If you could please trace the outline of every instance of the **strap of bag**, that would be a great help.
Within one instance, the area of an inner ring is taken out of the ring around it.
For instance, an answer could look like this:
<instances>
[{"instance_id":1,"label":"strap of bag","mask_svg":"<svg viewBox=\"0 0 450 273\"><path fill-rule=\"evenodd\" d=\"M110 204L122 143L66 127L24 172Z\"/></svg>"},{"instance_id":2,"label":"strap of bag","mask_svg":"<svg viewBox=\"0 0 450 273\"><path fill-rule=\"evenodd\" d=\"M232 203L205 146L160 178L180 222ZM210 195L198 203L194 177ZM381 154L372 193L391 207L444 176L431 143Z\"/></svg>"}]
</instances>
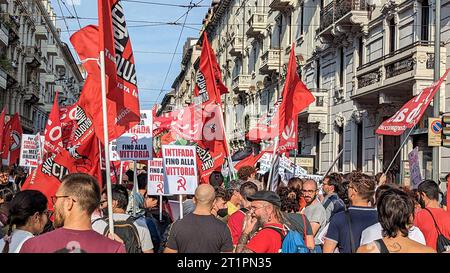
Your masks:
<instances>
[{"instance_id":1,"label":"strap of bag","mask_svg":"<svg viewBox=\"0 0 450 273\"><path fill-rule=\"evenodd\" d=\"M390 253L386 245L382 239L378 239L380 240L375 240L374 242L380 251L380 253Z\"/></svg>"},{"instance_id":2,"label":"strap of bag","mask_svg":"<svg viewBox=\"0 0 450 273\"><path fill-rule=\"evenodd\" d=\"M439 228L435 219L431 211L427 208L425 208L425 209L431 216L435 225L435 227L438 233L438 235L442 235L442 233Z\"/></svg>"},{"instance_id":3,"label":"strap of bag","mask_svg":"<svg viewBox=\"0 0 450 273\"><path fill-rule=\"evenodd\" d=\"M350 241L351 247L351 253L355 253L356 252L354 239L353 234L351 223L351 219L350 214L348 210L345 210L345 212L347 224L349 228Z\"/></svg>"},{"instance_id":4,"label":"strap of bag","mask_svg":"<svg viewBox=\"0 0 450 273\"><path fill-rule=\"evenodd\" d=\"M267 226L262 229L270 229L275 231L281 236L281 240L283 241L285 237L285 236L281 230L282 229L275 227L271 226Z\"/></svg>"},{"instance_id":5,"label":"strap of bag","mask_svg":"<svg viewBox=\"0 0 450 273\"><path fill-rule=\"evenodd\" d=\"M301 216L303 221L304 227L303 225L304 240L306 242L307 231L306 218L304 214L301 214Z\"/></svg>"}]
</instances>

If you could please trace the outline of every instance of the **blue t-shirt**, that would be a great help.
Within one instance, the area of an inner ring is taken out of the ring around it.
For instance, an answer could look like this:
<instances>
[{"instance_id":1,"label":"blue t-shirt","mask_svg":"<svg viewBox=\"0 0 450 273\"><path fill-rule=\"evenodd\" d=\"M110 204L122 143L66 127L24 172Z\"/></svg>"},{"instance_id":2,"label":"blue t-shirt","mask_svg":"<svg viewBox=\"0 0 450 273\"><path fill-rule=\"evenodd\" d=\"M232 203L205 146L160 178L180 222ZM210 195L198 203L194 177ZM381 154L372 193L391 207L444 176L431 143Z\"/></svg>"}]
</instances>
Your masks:
<instances>
[{"instance_id":1,"label":"blue t-shirt","mask_svg":"<svg viewBox=\"0 0 450 273\"><path fill-rule=\"evenodd\" d=\"M353 206L349 208L349 213L351 221L351 227L353 235L355 252L360 245L361 237L362 232L368 227L377 223L378 221L378 217L377 212L375 208L363 207L359 207ZM332 240L338 244L339 252L342 253L351 253L350 233L349 231L348 222L346 218L346 212L339 212L332 218L327 232L326 239Z\"/></svg>"}]
</instances>

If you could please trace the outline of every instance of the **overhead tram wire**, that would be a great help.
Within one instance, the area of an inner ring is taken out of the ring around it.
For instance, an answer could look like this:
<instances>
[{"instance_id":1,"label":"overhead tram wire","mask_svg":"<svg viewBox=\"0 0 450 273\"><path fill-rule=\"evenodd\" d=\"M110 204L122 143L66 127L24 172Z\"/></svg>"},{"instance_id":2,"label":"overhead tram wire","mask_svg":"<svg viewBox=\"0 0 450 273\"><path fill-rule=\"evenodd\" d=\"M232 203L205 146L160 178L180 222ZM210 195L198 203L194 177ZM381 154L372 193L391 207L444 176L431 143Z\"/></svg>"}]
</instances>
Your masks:
<instances>
[{"instance_id":1,"label":"overhead tram wire","mask_svg":"<svg viewBox=\"0 0 450 273\"><path fill-rule=\"evenodd\" d=\"M79 18L76 8L73 2L73 0L69 0L71 1L74 12L77 19L78 24L80 29L82 28L80 21L78 18Z\"/></svg>"},{"instance_id":2,"label":"overhead tram wire","mask_svg":"<svg viewBox=\"0 0 450 273\"><path fill-rule=\"evenodd\" d=\"M66 19L64 18L64 23L66 27L67 31L69 35L70 37L71 35L71 31L70 33L69 29ZM59 8L60 8L61 14L64 17L64 13L62 8L61 5L60 0L57 0ZM78 55L79 54L74 54L76 57L79 63L81 63L81 61ZM70 14L70 11L69 12Z\"/></svg>"}]
</instances>

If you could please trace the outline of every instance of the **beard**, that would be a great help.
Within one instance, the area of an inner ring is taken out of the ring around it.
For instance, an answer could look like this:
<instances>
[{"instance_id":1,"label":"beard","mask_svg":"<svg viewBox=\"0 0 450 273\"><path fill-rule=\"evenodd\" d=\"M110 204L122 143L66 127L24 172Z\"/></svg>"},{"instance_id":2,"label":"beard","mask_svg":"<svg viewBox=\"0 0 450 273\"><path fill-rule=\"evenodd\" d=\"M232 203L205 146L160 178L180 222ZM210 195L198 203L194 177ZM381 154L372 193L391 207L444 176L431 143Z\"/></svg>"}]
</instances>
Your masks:
<instances>
[{"instance_id":1,"label":"beard","mask_svg":"<svg viewBox=\"0 0 450 273\"><path fill-rule=\"evenodd\" d=\"M53 228L60 228L64 226L65 217L64 215L59 209L55 208L55 210L54 214L55 214L53 226L55 227Z\"/></svg>"}]
</instances>

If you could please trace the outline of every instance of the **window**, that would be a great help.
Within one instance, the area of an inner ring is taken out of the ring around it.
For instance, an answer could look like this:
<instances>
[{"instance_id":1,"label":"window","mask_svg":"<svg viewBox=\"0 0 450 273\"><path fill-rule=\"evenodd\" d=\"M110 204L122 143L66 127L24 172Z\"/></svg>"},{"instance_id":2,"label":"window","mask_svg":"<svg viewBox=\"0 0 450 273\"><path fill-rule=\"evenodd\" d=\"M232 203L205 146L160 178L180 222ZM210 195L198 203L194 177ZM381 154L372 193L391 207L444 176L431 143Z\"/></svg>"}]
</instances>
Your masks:
<instances>
[{"instance_id":1,"label":"window","mask_svg":"<svg viewBox=\"0 0 450 273\"><path fill-rule=\"evenodd\" d=\"M338 143L338 147L337 156L341 152L344 146L343 147L344 142L343 137L343 127L338 127L337 129ZM343 154L339 157L337 167L338 165L338 172L343 172L343 162L344 164L343 158Z\"/></svg>"},{"instance_id":2,"label":"window","mask_svg":"<svg viewBox=\"0 0 450 273\"><path fill-rule=\"evenodd\" d=\"M339 73L340 87L343 87L344 85L344 49L342 46L339 50L340 60L339 58L340 62Z\"/></svg>"},{"instance_id":3,"label":"window","mask_svg":"<svg viewBox=\"0 0 450 273\"><path fill-rule=\"evenodd\" d=\"M300 34L303 35L304 31L304 19L303 21L304 13L304 6L305 5L301 4L300 11L300 17L301 15L300 24Z\"/></svg>"},{"instance_id":4,"label":"window","mask_svg":"<svg viewBox=\"0 0 450 273\"><path fill-rule=\"evenodd\" d=\"M358 124L357 125L357 162L356 167L358 171L362 171L363 165L363 126L362 122Z\"/></svg>"},{"instance_id":5,"label":"window","mask_svg":"<svg viewBox=\"0 0 450 273\"><path fill-rule=\"evenodd\" d=\"M359 39L359 45L358 43L359 47L358 49L359 55L359 66L362 66L363 64L363 56L364 52L362 51L364 51L363 44L363 39L361 36Z\"/></svg>"},{"instance_id":6,"label":"window","mask_svg":"<svg viewBox=\"0 0 450 273\"><path fill-rule=\"evenodd\" d=\"M320 162L320 152L321 154L320 147L321 133L322 132L318 131L316 133L316 156L315 161L316 159L315 165L315 169L316 167L317 171L319 170Z\"/></svg>"},{"instance_id":7,"label":"window","mask_svg":"<svg viewBox=\"0 0 450 273\"><path fill-rule=\"evenodd\" d=\"M316 88L319 89L320 87L320 72L321 74L320 67L320 61L318 58L316 61L316 72L317 70L316 77Z\"/></svg>"},{"instance_id":8,"label":"window","mask_svg":"<svg viewBox=\"0 0 450 273\"><path fill-rule=\"evenodd\" d=\"M291 46L292 42L292 15L290 15L289 14L287 23L288 31L288 46Z\"/></svg>"},{"instance_id":9,"label":"window","mask_svg":"<svg viewBox=\"0 0 450 273\"><path fill-rule=\"evenodd\" d=\"M396 35L395 31L396 27L395 26L395 21L393 17L389 22L389 32L390 36L389 45L389 53L391 53L395 51Z\"/></svg>"},{"instance_id":10,"label":"window","mask_svg":"<svg viewBox=\"0 0 450 273\"><path fill-rule=\"evenodd\" d=\"M430 21L429 10L429 5L428 1L422 1L422 6L421 13L422 11L421 26L421 40L424 41L429 41L429 25Z\"/></svg>"}]
</instances>

